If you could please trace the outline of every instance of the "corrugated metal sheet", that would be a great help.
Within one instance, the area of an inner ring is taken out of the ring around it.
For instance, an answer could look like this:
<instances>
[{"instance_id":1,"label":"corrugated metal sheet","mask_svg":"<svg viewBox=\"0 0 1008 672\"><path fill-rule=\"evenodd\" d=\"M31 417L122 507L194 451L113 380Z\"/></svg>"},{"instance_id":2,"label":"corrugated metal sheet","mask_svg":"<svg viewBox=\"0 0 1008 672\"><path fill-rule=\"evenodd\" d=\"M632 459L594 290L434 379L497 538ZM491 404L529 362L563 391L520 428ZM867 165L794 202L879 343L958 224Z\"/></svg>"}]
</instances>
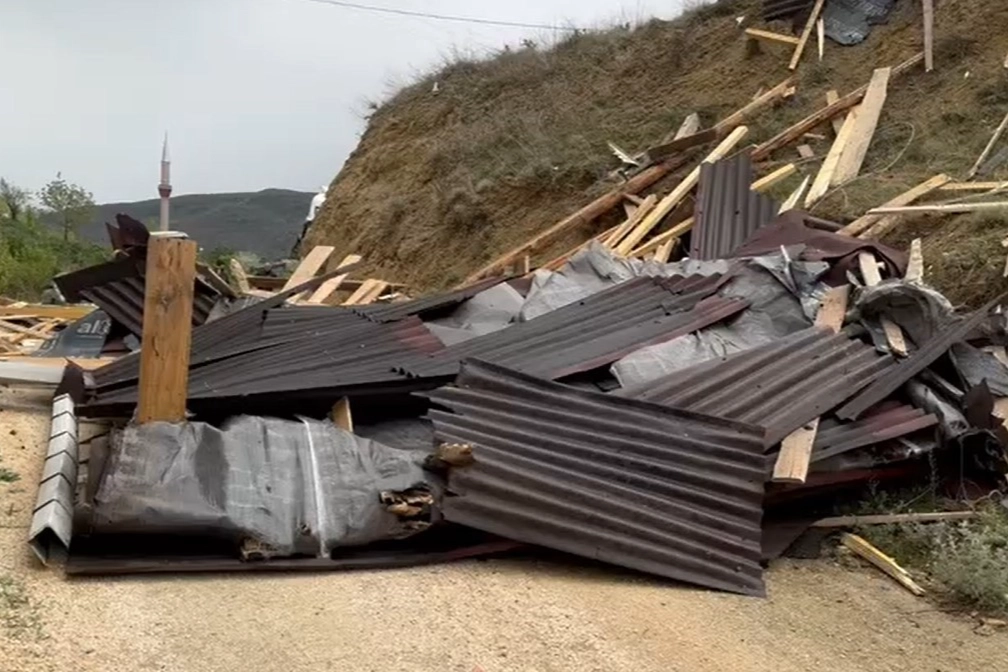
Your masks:
<instances>
[{"instance_id":1,"label":"corrugated metal sheet","mask_svg":"<svg viewBox=\"0 0 1008 672\"><path fill-rule=\"evenodd\" d=\"M121 324L134 334L140 336L142 332L144 297L143 261L127 257L54 277L54 282L69 301L90 301L106 312L112 320ZM198 275L195 282L192 318L193 327L204 323L221 295Z\"/></svg>"},{"instance_id":2,"label":"corrugated metal sheet","mask_svg":"<svg viewBox=\"0 0 1008 672\"><path fill-rule=\"evenodd\" d=\"M404 367L404 372L417 377L454 376L462 359L474 357L536 375L553 379L605 365L644 345L661 342L712 324L744 309L748 303L739 300L710 297L728 277L717 275L668 278L639 277L526 322L452 346L425 361L417 360Z\"/></svg>"},{"instance_id":3,"label":"corrugated metal sheet","mask_svg":"<svg viewBox=\"0 0 1008 672\"><path fill-rule=\"evenodd\" d=\"M701 168L694 227L691 236L690 258L703 260L724 258L744 243L755 231L775 218L780 206L775 200L750 188L753 180L753 166L748 156L743 154L713 163L702 163Z\"/></svg>"},{"instance_id":4,"label":"corrugated metal sheet","mask_svg":"<svg viewBox=\"0 0 1008 672\"><path fill-rule=\"evenodd\" d=\"M907 405L898 405L854 422L840 422L834 419L826 419L819 426L810 460L814 463L858 448L872 445L903 436L938 424L937 416Z\"/></svg>"},{"instance_id":5,"label":"corrugated metal sheet","mask_svg":"<svg viewBox=\"0 0 1008 672\"><path fill-rule=\"evenodd\" d=\"M966 318L941 330L907 358L900 361L898 366L893 367L866 389L836 411L836 415L842 419L853 420L900 388L906 382L929 366L949 350L952 345L964 339L970 331L984 321L989 311L1003 299L1003 295L991 301L982 308Z\"/></svg>"},{"instance_id":6,"label":"corrugated metal sheet","mask_svg":"<svg viewBox=\"0 0 1008 672\"><path fill-rule=\"evenodd\" d=\"M452 411L432 410L430 414L438 440L473 445L474 464L450 469L442 510L446 519L499 535L699 585L751 595L764 594L759 561L765 460L761 453L761 431L757 427L570 387L467 359L454 386L432 392L431 401Z\"/></svg>"},{"instance_id":7,"label":"corrugated metal sheet","mask_svg":"<svg viewBox=\"0 0 1008 672\"><path fill-rule=\"evenodd\" d=\"M434 316L439 313L453 308L483 291L509 279L505 276L487 278L458 289L397 303L373 304L353 308L358 312L376 321L392 321L413 315L426 319Z\"/></svg>"},{"instance_id":8,"label":"corrugated metal sheet","mask_svg":"<svg viewBox=\"0 0 1008 672\"><path fill-rule=\"evenodd\" d=\"M74 404L69 395L63 394L54 398L52 410L49 443L28 535L29 545L43 564L47 564L52 559L65 558L71 542L74 506L74 493L78 478L78 430Z\"/></svg>"},{"instance_id":9,"label":"corrugated metal sheet","mask_svg":"<svg viewBox=\"0 0 1008 672\"><path fill-rule=\"evenodd\" d=\"M618 395L715 415L762 426L766 429L765 447L773 446L795 429L826 413L896 366L892 356L879 354L871 347L843 332L837 334L811 327L769 344L678 371L637 387L620 390Z\"/></svg>"},{"instance_id":10,"label":"corrugated metal sheet","mask_svg":"<svg viewBox=\"0 0 1008 672\"><path fill-rule=\"evenodd\" d=\"M326 330L298 330L297 325L285 325L283 334L271 336L268 329L260 329L260 339L228 351L193 360L189 372L188 403L189 410L212 412L223 399L241 405L245 412L268 412L272 399L273 409L298 400L317 399L331 403L341 395L424 389L427 385L394 372L394 368L415 357L439 350L443 347L416 316L390 323L376 323L347 311L341 311L350 321L343 321ZM94 397L83 409L90 415L118 412L137 403L138 389L136 380L125 385L114 382L96 386ZM282 308L267 315L264 324L269 325L272 313L285 312Z\"/></svg>"}]
</instances>

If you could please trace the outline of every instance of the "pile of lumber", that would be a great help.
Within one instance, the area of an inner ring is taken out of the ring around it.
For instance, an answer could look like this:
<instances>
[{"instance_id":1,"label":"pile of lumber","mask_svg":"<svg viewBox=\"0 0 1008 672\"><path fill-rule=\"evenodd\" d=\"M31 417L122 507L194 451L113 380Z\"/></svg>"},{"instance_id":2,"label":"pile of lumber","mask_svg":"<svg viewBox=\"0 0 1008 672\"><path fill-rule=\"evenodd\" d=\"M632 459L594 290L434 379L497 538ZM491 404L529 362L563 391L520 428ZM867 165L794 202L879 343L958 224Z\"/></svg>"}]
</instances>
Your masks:
<instances>
[{"instance_id":1,"label":"pile of lumber","mask_svg":"<svg viewBox=\"0 0 1008 672\"><path fill-rule=\"evenodd\" d=\"M68 324L86 315L96 308L92 305L52 305L30 304L0 298L0 354L29 354L38 348L40 344L60 331Z\"/></svg>"}]
</instances>

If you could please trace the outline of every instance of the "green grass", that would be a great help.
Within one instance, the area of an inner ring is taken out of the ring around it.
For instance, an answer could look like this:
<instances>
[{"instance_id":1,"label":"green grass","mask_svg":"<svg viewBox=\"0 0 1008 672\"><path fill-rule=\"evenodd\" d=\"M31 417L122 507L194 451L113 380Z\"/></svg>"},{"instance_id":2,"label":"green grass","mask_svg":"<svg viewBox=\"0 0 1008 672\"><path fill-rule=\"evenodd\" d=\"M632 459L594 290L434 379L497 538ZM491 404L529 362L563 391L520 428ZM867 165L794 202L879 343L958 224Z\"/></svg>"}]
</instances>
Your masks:
<instances>
[{"instance_id":1,"label":"green grass","mask_svg":"<svg viewBox=\"0 0 1008 672\"><path fill-rule=\"evenodd\" d=\"M46 638L41 615L38 604L29 597L23 583L10 576L0 575L0 624L3 628L7 636L13 639L38 641Z\"/></svg>"}]
</instances>

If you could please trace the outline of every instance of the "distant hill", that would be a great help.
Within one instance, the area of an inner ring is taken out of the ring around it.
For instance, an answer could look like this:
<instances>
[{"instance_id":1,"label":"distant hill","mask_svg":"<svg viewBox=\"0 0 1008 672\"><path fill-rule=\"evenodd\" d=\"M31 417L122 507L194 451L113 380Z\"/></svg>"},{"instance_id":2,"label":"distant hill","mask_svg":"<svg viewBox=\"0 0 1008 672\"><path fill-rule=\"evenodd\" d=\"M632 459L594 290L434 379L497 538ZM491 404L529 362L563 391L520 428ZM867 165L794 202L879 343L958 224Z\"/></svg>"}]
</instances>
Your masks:
<instances>
[{"instance_id":1,"label":"distant hill","mask_svg":"<svg viewBox=\"0 0 1008 672\"><path fill-rule=\"evenodd\" d=\"M171 197L171 225L173 229L185 231L205 250L220 248L254 253L267 260L287 257L302 227L313 193L280 189L266 189L257 192L182 195ZM108 242L104 222L114 222L115 213L125 213L152 227L156 225L159 215L159 199L140 201L102 204L97 207L93 221L79 232L83 238L106 246Z\"/></svg>"}]
</instances>

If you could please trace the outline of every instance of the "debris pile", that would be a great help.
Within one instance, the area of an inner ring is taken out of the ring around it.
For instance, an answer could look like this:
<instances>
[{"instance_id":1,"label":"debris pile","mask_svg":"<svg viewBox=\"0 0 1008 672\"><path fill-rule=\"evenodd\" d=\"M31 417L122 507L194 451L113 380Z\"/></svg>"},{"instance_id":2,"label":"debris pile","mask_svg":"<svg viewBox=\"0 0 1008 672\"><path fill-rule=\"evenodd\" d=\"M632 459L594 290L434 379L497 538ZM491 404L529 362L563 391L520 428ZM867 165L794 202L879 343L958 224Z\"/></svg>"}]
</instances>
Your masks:
<instances>
[{"instance_id":1,"label":"debris pile","mask_svg":"<svg viewBox=\"0 0 1008 672\"><path fill-rule=\"evenodd\" d=\"M971 313L960 312L926 282L919 240L905 253L871 239L896 226L909 205L951 182L939 175L853 222L836 222L801 211L859 174L889 85L924 62L924 52L893 68L877 69L869 82L757 146L742 149L747 120L794 91L790 78L706 131L688 119L679 136L635 156L619 149L631 166L625 183L477 271L462 286L439 295L407 298L407 288L378 278L350 280L360 256L329 264L333 248L315 247L287 279L248 275L231 263L233 288L207 269L166 265L164 252L192 242L147 234L125 220L110 229L119 259L56 279L64 295L91 300L142 343L139 349L91 372L71 363L60 382L59 415L76 417L72 468L47 469L40 491L55 505L32 526L33 545L43 560L69 553L67 572L83 574L168 571L306 569L397 566L498 552L518 546L543 547L705 587L751 595L763 594L762 563L780 555L805 531L848 527L864 520L829 516L867 485L936 481L1001 487L1007 472L1008 328L999 298ZM772 155L833 120L836 138L816 177L801 178L794 164L767 164ZM626 219L534 269L531 257L549 240L623 206ZM860 538L846 535L843 542L908 585L893 562ZM824 3L817 1L796 44L793 70ZM783 204L766 194L769 187L791 178L801 182ZM690 170L663 193L642 193L681 168Z\"/></svg>"}]
</instances>

